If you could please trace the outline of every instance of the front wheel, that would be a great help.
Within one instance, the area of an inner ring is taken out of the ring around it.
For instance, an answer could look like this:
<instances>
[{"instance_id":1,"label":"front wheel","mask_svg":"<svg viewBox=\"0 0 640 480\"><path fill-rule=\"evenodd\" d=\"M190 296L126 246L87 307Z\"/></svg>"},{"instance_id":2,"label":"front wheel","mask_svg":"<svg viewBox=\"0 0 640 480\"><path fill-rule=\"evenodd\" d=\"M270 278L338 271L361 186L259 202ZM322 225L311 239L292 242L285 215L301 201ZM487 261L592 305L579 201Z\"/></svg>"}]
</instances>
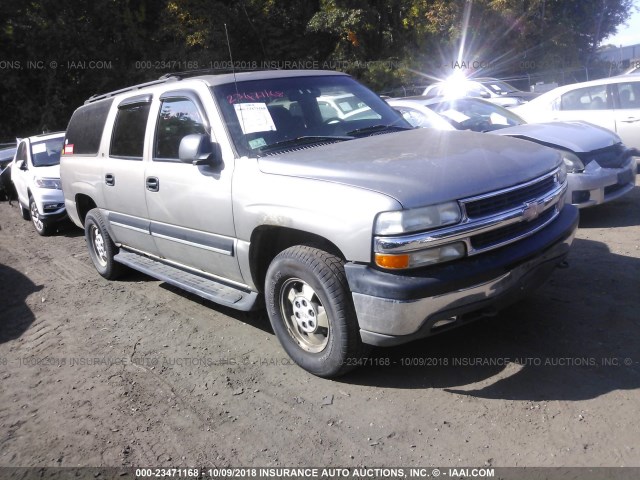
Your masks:
<instances>
[{"instance_id":1,"label":"front wheel","mask_svg":"<svg viewBox=\"0 0 640 480\"><path fill-rule=\"evenodd\" d=\"M105 225L104 220L98 209L92 209L88 213L85 219L85 237L89 251L90 256L96 269L104 278L112 280L118 277L122 273L123 266L114 260L114 256L118 253L118 249L110 237Z\"/></svg>"},{"instance_id":2,"label":"front wheel","mask_svg":"<svg viewBox=\"0 0 640 480\"><path fill-rule=\"evenodd\" d=\"M346 279L342 261L337 257L319 249L306 246L295 246L285 250L275 257L268 270L265 287L267 308L272 327L278 339L289 356L300 366L311 373L323 377L333 377L344 374L358 365L366 354L367 348L361 341L356 317Z\"/></svg>"},{"instance_id":3,"label":"front wheel","mask_svg":"<svg viewBox=\"0 0 640 480\"><path fill-rule=\"evenodd\" d=\"M52 227L46 223L39 211L36 203L32 196L29 199L29 211L31 220L37 233L42 236L46 236L50 234L52 230ZM23 212L23 219L24 217L24 210Z\"/></svg>"}]
</instances>

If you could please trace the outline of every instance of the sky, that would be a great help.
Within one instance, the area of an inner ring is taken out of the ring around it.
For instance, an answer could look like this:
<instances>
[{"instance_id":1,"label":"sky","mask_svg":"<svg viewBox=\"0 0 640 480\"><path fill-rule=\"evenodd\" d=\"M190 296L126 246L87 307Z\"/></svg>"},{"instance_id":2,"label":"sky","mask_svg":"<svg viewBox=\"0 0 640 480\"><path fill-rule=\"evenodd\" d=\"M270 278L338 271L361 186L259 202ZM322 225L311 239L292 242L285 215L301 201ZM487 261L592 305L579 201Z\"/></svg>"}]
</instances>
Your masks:
<instances>
[{"instance_id":1,"label":"sky","mask_svg":"<svg viewBox=\"0 0 640 480\"><path fill-rule=\"evenodd\" d=\"M629 45L640 44L640 13L637 9L633 9L626 25L621 25L618 29L618 33L609 37L601 42L601 45L611 44L617 46L625 46ZM635 7L640 7L640 0L635 0L634 3Z\"/></svg>"}]
</instances>

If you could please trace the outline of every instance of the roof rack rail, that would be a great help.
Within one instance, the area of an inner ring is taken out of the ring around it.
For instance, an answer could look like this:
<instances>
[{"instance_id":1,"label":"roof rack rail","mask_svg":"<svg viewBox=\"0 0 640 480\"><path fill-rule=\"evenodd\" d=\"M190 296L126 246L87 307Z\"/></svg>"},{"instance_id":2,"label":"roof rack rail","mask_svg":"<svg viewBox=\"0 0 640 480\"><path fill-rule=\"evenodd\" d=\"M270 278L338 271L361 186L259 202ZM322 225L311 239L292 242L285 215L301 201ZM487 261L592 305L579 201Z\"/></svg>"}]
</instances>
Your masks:
<instances>
[{"instance_id":1,"label":"roof rack rail","mask_svg":"<svg viewBox=\"0 0 640 480\"><path fill-rule=\"evenodd\" d=\"M227 68L223 69L219 68L211 68L209 69L201 69L191 70L176 72L170 72L165 74L160 77L160 81L161 80L172 78L181 79L200 75L213 74L219 75L220 74L234 73L234 70L231 68ZM257 71L261 69L243 69L242 72L253 71Z\"/></svg>"},{"instance_id":2,"label":"roof rack rail","mask_svg":"<svg viewBox=\"0 0 640 480\"><path fill-rule=\"evenodd\" d=\"M63 130L61 131L43 131L42 133L33 135L33 137L39 137L48 136L56 134L63 134L66 132Z\"/></svg>"},{"instance_id":3,"label":"roof rack rail","mask_svg":"<svg viewBox=\"0 0 640 480\"><path fill-rule=\"evenodd\" d=\"M88 104L114 96L118 94L136 90L149 86L164 83L171 81L176 81L181 79L180 77L172 75L170 76L163 75L160 79L151 81L144 83L125 88L102 94L97 94L92 96L87 100L83 103Z\"/></svg>"}]
</instances>

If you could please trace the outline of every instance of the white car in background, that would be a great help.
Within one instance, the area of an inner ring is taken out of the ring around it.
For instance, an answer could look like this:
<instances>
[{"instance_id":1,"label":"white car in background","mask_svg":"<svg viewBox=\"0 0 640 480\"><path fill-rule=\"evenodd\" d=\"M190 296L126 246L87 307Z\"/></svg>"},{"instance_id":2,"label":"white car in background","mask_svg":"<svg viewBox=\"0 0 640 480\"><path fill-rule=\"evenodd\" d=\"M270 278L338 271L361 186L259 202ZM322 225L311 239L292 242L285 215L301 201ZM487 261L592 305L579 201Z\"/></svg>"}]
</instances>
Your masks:
<instances>
[{"instance_id":1,"label":"white car in background","mask_svg":"<svg viewBox=\"0 0 640 480\"><path fill-rule=\"evenodd\" d=\"M627 146L631 147L640 148L640 75L623 75L614 77L562 86L544 94L526 104L514 108L513 111L523 118L528 122L541 122L583 120L616 132Z\"/></svg>"},{"instance_id":2,"label":"white car in background","mask_svg":"<svg viewBox=\"0 0 640 480\"><path fill-rule=\"evenodd\" d=\"M54 224L66 217L66 212L63 193L61 187L59 163L65 135L64 131L25 138L20 141L11 167L11 180L15 188L23 218L27 220L31 219L37 233L44 236L52 232Z\"/></svg>"},{"instance_id":3,"label":"white car in background","mask_svg":"<svg viewBox=\"0 0 640 480\"><path fill-rule=\"evenodd\" d=\"M367 119L378 119L381 117L375 112L364 102L356 96L350 93L340 94L332 96L327 95L319 96L317 100L321 115L324 123L334 123L350 119L352 120Z\"/></svg>"},{"instance_id":4,"label":"white car in background","mask_svg":"<svg viewBox=\"0 0 640 480\"><path fill-rule=\"evenodd\" d=\"M445 81L436 83L426 88L422 95L429 97L445 97L456 98L469 97L482 98L501 106L510 108L519 105L523 104L537 97L538 93L527 92L519 90L506 82L495 78L486 77L480 78L463 78L455 76Z\"/></svg>"}]
</instances>

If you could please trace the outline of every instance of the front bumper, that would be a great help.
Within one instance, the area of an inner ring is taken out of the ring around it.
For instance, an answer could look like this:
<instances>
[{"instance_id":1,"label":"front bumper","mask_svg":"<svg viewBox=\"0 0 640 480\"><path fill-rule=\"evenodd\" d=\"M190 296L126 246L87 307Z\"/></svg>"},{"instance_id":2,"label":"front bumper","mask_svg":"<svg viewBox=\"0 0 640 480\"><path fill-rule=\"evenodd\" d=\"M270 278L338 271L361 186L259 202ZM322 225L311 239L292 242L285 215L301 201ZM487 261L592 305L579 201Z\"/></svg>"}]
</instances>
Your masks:
<instances>
[{"instance_id":1,"label":"front bumper","mask_svg":"<svg viewBox=\"0 0 640 480\"><path fill-rule=\"evenodd\" d=\"M396 345L431 335L478 317L494 314L498 310L524 297L544 282L556 267L566 258L578 224L578 210L568 204L551 224L526 239L490 252L450 263L401 274L384 272L366 265L346 264L345 269L351 290L359 324L361 337L364 343L382 346Z\"/></svg>"},{"instance_id":2,"label":"front bumper","mask_svg":"<svg viewBox=\"0 0 640 480\"><path fill-rule=\"evenodd\" d=\"M37 188L33 190L32 193L40 215L41 220L47 223L52 223L63 219L67 217L64 196L62 190Z\"/></svg>"},{"instance_id":3,"label":"front bumper","mask_svg":"<svg viewBox=\"0 0 640 480\"><path fill-rule=\"evenodd\" d=\"M629 157L622 168L602 168L595 161L588 164L583 173L568 173L568 188L566 201L580 208L584 208L608 202L621 197L631 191L635 186L637 168L636 157Z\"/></svg>"}]
</instances>

